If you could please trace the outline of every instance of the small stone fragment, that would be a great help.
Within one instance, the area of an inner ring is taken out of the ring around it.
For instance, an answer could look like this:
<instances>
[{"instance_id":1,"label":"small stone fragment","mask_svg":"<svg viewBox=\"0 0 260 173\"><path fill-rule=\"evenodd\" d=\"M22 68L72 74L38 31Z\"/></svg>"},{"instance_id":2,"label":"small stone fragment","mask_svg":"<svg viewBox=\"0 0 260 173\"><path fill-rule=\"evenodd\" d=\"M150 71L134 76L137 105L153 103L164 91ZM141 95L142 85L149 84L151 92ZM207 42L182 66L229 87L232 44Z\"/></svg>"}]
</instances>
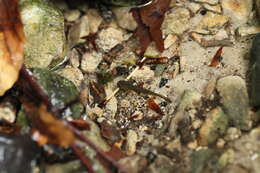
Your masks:
<instances>
[{"instance_id":1,"label":"small stone fragment","mask_svg":"<svg viewBox=\"0 0 260 173\"><path fill-rule=\"evenodd\" d=\"M82 56L81 65L81 70L82 68L83 72L90 73L94 73L96 70L98 66L98 65L102 59L102 55L96 52L91 52L93 53L87 52Z\"/></svg>"},{"instance_id":2,"label":"small stone fragment","mask_svg":"<svg viewBox=\"0 0 260 173\"><path fill-rule=\"evenodd\" d=\"M109 27L109 28L101 30L101 31L98 35L96 42L99 48L106 52L107 52L118 44L125 40L124 39L122 30L121 30L117 28Z\"/></svg>"},{"instance_id":3,"label":"small stone fragment","mask_svg":"<svg viewBox=\"0 0 260 173\"><path fill-rule=\"evenodd\" d=\"M133 75L133 79L140 81L148 81L152 79L153 79L154 75L154 71L152 71L149 67L145 66L142 67L142 68L135 73Z\"/></svg>"},{"instance_id":4,"label":"small stone fragment","mask_svg":"<svg viewBox=\"0 0 260 173\"><path fill-rule=\"evenodd\" d=\"M206 115L206 120L202 126L199 131L199 139L200 144L206 146L215 142L219 136L223 135L225 132L227 128L228 122L228 118L219 106L211 111Z\"/></svg>"},{"instance_id":5,"label":"small stone fragment","mask_svg":"<svg viewBox=\"0 0 260 173\"><path fill-rule=\"evenodd\" d=\"M134 31L137 27L137 24L133 17L131 11L130 13L130 8L126 7L121 7L119 8L114 8L113 11L116 17L118 25L122 28L130 31Z\"/></svg>"},{"instance_id":6,"label":"small stone fragment","mask_svg":"<svg viewBox=\"0 0 260 173\"><path fill-rule=\"evenodd\" d=\"M222 11L221 6L219 5L210 5L205 3L204 5L203 3L203 7L208 10L214 12L219 13L219 15Z\"/></svg>"},{"instance_id":7,"label":"small stone fragment","mask_svg":"<svg viewBox=\"0 0 260 173\"><path fill-rule=\"evenodd\" d=\"M138 141L138 137L137 133L133 130L128 130L126 140L126 154L129 155L133 155L136 151L136 145Z\"/></svg>"},{"instance_id":8,"label":"small stone fragment","mask_svg":"<svg viewBox=\"0 0 260 173\"><path fill-rule=\"evenodd\" d=\"M67 11L64 13L64 15L65 19L69 22L71 22L75 21L79 18L81 14L79 10L75 9Z\"/></svg>"},{"instance_id":9,"label":"small stone fragment","mask_svg":"<svg viewBox=\"0 0 260 173\"><path fill-rule=\"evenodd\" d=\"M91 34L95 34L98 30L99 27L103 20L103 19L99 14L98 10L96 9L88 9L87 14L87 15L89 22L89 31Z\"/></svg>"},{"instance_id":10,"label":"small stone fragment","mask_svg":"<svg viewBox=\"0 0 260 173\"><path fill-rule=\"evenodd\" d=\"M218 80L217 85L217 89L221 98L221 101L223 109L225 113L228 117L231 124L235 125L238 128L242 130L249 130L251 127L252 123L250 118L249 109L249 100L247 92L246 85L244 80L238 76L228 76Z\"/></svg>"},{"instance_id":11,"label":"small stone fragment","mask_svg":"<svg viewBox=\"0 0 260 173\"><path fill-rule=\"evenodd\" d=\"M10 123L14 123L14 122L16 118L16 110L15 106L11 104L11 102L6 101L0 104L0 121L6 121Z\"/></svg>"},{"instance_id":12,"label":"small stone fragment","mask_svg":"<svg viewBox=\"0 0 260 173\"><path fill-rule=\"evenodd\" d=\"M195 2L206 3L213 5L215 5L220 1L218 0L194 0Z\"/></svg>"},{"instance_id":13,"label":"small stone fragment","mask_svg":"<svg viewBox=\"0 0 260 173\"><path fill-rule=\"evenodd\" d=\"M229 127L231 128L228 128L226 133L225 140L230 141L232 141L238 139L241 135L242 134L240 130L240 129L233 127Z\"/></svg>"},{"instance_id":14,"label":"small stone fragment","mask_svg":"<svg viewBox=\"0 0 260 173\"><path fill-rule=\"evenodd\" d=\"M85 40L81 38L88 36L90 32L89 29L89 20L87 16L85 15L86 16L82 16L70 29L68 35L68 42L69 48L70 48L81 42L84 42Z\"/></svg>"},{"instance_id":15,"label":"small stone fragment","mask_svg":"<svg viewBox=\"0 0 260 173\"><path fill-rule=\"evenodd\" d=\"M174 34L169 34L164 41L164 48L167 49L173 45L173 44L177 42L178 38L178 36Z\"/></svg>"},{"instance_id":16,"label":"small stone fragment","mask_svg":"<svg viewBox=\"0 0 260 173\"><path fill-rule=\"evenodd\" d=\"M64 68L55 72L59 73L58 74L66 78L71 81L79 88L80 88L80 86L84 78L84 77L81 71L77 68L69 67L65 67L67 68Z\"/></svg>"},{"instance_id":17,"label":"small stone fragment","mask_svg":"<svg viewBox=\"0 0 260 173\"><path fill-rule=\"evenodd\" d=\"M236 30L238 36L243 37L253 35L260 33L260 26L242 26L238 28L237 31Z\"/></svg>"},{"instance_id":18,"label":"small stone fragment","mask_svg":"<svg viewBox=\"0 0 260 173\"><path fill-rule=\"evenodd\" d=\"M204 15L202 19L197 26L195 30L195 32L202 34L216 34L220 29L224 27L225 23L226 25L228 21L228 17L227 17L223 15L218 14L211 12L207 12L206 15Z\"/></svg>"},{"instance_id":19,"label":"small stone fragment","mask_svg":"<svg viewBox=\"0 0 260 173\"><path fill-rule=\"evenodd\" d=\"M164 21L161 28L164 35L173 34L177 34L179 35L184 33L189 27L190 12L185 8L174 8L167 12L166 12Z\"/></svg>"}]
</instances>

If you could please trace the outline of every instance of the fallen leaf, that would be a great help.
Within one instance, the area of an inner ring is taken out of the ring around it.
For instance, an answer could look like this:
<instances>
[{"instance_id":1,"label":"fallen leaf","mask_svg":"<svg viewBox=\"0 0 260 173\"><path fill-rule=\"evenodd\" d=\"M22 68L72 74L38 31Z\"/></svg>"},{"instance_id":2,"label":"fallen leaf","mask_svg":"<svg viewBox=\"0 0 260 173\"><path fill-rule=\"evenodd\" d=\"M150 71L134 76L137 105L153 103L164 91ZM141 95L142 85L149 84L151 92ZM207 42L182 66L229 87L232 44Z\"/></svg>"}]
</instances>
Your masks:
<instances>
[{"instance_id":1,"label":"fallen leaf","mask_svg":"<svg viewBox=\"0 0 260 173\"><path fill-rule=\"evenodd\" d=\"M133 9L133 15L138 25L136 32L136 34L139 38L141 45L141 52L144 52L152 40L153 41L154 41L158 50L161 52L164 50L164 41L162 35L161 26L163 22L165 13L168 9L169 8L170 0L155 0L149 5L144 7L139 10L135 9L134 11Z\"/></svg>"},{"instance_id":2,"label":"fallen leaf","mask_svg":"<svg viewBox=\"0 0 260 173\"><path fill-rule=\"evenodd\" d=\"M18 6L18 0L1 0L0 3L0 70L1 68L0 75L0 96L4 94L7 90L11 88L18 78L19 72L22 66L23 62L23 54L24 38L23 27L19 13Z\"/></svg>"},{"instance_id":3,"label":"fallen leaf","mask_svg":"<svg viewBox=\"0 0 260 173\"><path fill-rule=\"evenodd\" d=\"M164 115L164 114L159 106L154 100L154 99L151 98L147 100L148 108L149 108L160 115ZM156 118L158 118L157 116Z\"/></svg>"},{"instance_id":4,"label":"fallen leaf","mask_svg":"<svg viewBox=\"0 0 260 173\"><path fill-rule=\"evenodd\" d=\"M214 67L215 67L220 64L221 59L222 61L222 57L221 54L222 56L222 51L223 47L220 47L217 51L215 55L213 57L209 66Z\"/></svg>"},{"instance_id":5,"label":"fallen leaf","mask_svg":"<svg viewBox=\"0 0 260 173\"><path fill-rule=\"evenodd\" d=\"M52 144L56 144L65 147L70 145L74 143L75 136L74 135L66 125L60 120L56 119L54 115L47 111L47 109L45 105L41 105L40 107L36 107L36 106L28 102L24 102L23 104L25 109L25 111L34 128L38 130L41 136L47 137L47 139L48 143ZM38 139L42 139L44 138L40 138Z\"/></svg>"},{"instance_id":6,"label":"fallen leaf","mask_svg":"<svg viewBox=\"0 0 260 173\"><path fill-rule=\"evenodd\" d=\"M143 56L147 48L151 42L152 40L149 30L149 28L144 24L143 24L140 14L140 10L138 9L132 9L132 14L134 18L138 25L136 31L135 30L135 34L138 38L140 43L140 56Z\"/></svg>"},{"instance_id":7,"label":"fallen leaf","mask_svg":"<svg viewBox=\"0 0 260 173\"><path fill-rule=\"evenodd\" d=\"M84 130L90 130L91 123L85 120L81 119L76 119L78 120L73 120L69 121L70 124L79 130L83 131Z\"/></svg>"}]
</instances>

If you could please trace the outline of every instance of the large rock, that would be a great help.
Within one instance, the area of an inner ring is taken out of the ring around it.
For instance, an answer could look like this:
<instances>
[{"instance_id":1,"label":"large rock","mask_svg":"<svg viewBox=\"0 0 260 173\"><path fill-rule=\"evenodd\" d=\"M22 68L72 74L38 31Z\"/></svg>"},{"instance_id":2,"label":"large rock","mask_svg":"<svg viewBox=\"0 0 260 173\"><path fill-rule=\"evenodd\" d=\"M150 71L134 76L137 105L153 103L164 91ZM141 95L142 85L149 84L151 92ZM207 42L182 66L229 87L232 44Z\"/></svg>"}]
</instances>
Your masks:
<instances>
[{"instance_id":1,"label":"large rock","mask_svg":"<svg viewBox=\"0 0 260 173\"><path fill-rule=\"evenodd\" d=\"M251 126L251 123L249 111L249 100L247 92L246 85L244 80L238 76L228 76L218 80L217 85L217 89L220 95L221 99L222 106L224 111L229 118L230 123L238 128L242 130L249 130Z\"/></svg>"},{"instance_id":2,"label":"large rock","mask_svg":"<svg viewBox=\"0 0 260 173\"><path fill-rule=\"evenodd\" d=\"M64 18L61 12L57 9L47 0L22 0L20 3L20 7L21 15L24 26L24 30L26 38L25 53L25 63L27 67L47 67L51 62L51 61L60 57L63 57L65 36L64 31Z\"/></svg>"}]
</instances>

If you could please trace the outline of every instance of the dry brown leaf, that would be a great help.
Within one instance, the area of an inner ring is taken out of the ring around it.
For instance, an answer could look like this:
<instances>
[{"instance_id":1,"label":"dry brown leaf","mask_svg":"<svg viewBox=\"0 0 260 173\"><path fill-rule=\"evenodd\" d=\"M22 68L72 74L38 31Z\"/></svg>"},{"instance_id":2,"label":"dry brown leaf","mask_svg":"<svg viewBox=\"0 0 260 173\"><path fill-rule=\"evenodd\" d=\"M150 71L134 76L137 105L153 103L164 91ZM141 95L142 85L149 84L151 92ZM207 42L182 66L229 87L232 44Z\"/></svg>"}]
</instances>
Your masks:
<instances>
[{"instance_id":1,"label":"dry brown leaf","mask_svg":"<svg viewBox=\"0 0 260 173\"><path fill-rule=\"evenodd\" d=\"M18 78L19 74L19 70L20 70L23 63L23 54L24 38L23 27L19 13L18 8L18 0L1 0L0 3L0 96L4 94L7 90L11 88Z\"/></svg>"},{"instance_id":2,"label":"dry brown leaf","mask_svg":"<svg viewBox=\"0 0 260 173\"><path fill-rule=\"evenodd\" d=\"M69 128L65 125L63 121L56 119L51 113L47 111L47 109L45 105L41 105L39 108L29 103L24 103L25 111L27 114L35 129L39 131L41 135L47 137L47 139L48 143L55 144L59 145L64 147L69 146L74 143L75 136L74 135Z\"/></svg>"},{"instance_id":3,"label":"dry brown leaf","mask_svg":"<svg viewBox=\"0 0 260 173\"><path fill-rule=\"evenodd\" d=\"M164 50L164 41L162 35L161 26L163 22L165 13L168 9L170 2L170 0L154 0L153 3L138 10L139 9L132 10L133 14L133 16L135 19L138 25L136 32L136 34L140 41L141 45L141 53L145 52L146 48L147 48L151 41L154 41L158 50L161 52Z\"/></svg>"},{"instance_id":4,"label":"dry brown leaf","mask_svg":"<svg viewBox=\"0 0 260 173\"><path fill-rule=\"evenodd\" d=\"M213 57L209 66L214 67L218 66L220 63L222 59L222 51L223 47L220 47L217 51Z\"/></svg>"}]
</instances>

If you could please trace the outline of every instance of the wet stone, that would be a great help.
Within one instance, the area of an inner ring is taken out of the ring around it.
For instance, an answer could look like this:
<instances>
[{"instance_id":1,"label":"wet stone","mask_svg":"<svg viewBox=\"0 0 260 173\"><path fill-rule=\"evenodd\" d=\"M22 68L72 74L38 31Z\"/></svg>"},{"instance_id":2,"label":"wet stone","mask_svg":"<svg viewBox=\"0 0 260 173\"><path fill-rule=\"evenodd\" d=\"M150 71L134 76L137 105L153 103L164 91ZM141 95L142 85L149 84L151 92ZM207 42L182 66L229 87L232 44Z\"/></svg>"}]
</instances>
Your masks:
<instances>
[{"instance_id":1,"label":"wet stone","mask_svg":"<svg viewBox=\"0 0 260 173\"><path fill-rule=\"evenodd\" d=\"M37 80L45 93L46 93L55 109L61 110L65 108L65 107L73 102L75 102L79 95L79 91L73 83L67 79L54 72L52 72L46 69L42 69L36 68L33 71L33 75ZM73 114L73 112L70 113Z\"/></svg>"},{"instance_id":2,"label":"wet stone","mask_svg":"<svg viewBox=\"0 0 260 173\"><path fill-rule=\"evenodd\" d=\"M228 76L218 80L217 85L217 89L221 98L221 101L222 107L224 111L228 117L231 124L242 130L249 130L251 127L251 123L249 111L249 100L247 92L246 85L244 80L238 76Z\"/></svg>"},{"instance_id":3,"label":"wet stone","mask_svg":"<svg viewBox=\"0 0 260 173\"><path fill-rule=\"evenodd\" d=\"M63 58L64 46L65 41L64 26L64 18L61 12L56 8L47 0L24 0L20 2L21 15L23 23L26 40L25 51L25 65L28 67L42 67L40 68L46 67L50 64L52 60L59 58Z\"/></svg>"}]
</instances>

